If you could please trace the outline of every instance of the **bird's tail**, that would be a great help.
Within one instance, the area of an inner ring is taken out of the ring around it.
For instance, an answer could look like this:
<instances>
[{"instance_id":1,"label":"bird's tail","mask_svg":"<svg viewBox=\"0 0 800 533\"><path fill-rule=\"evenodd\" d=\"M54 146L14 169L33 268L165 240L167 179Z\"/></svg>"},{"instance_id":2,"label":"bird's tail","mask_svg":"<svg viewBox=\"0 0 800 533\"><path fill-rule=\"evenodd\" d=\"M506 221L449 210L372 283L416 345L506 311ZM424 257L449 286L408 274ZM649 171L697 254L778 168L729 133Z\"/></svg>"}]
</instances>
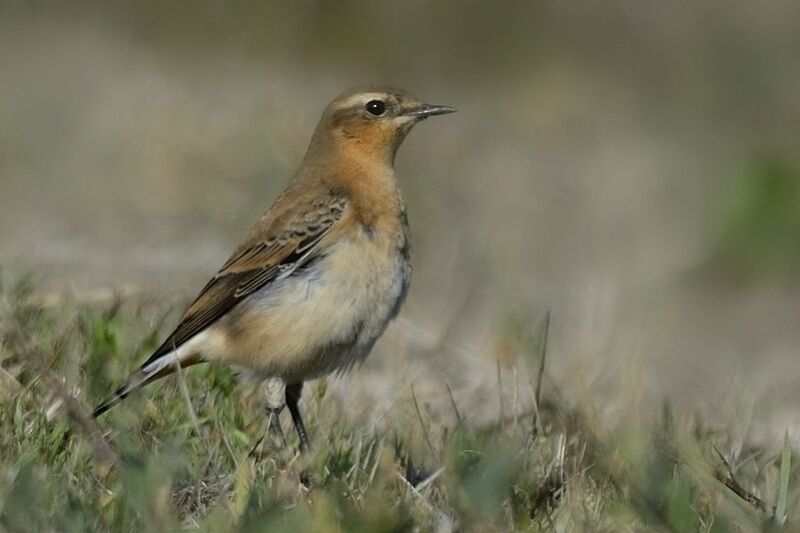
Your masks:
<instances>
[{"instance_id":1,"label":"bird's tail","mask_svg":"<svg viewBox=\"0 0 800 533\"><path fill-rule=\"evenodd\" d=\"M197 352L191 352L181 349L177 349L171 352L167 353L155 360L145 364L126 379L125 383L112 395L104 401L93 411L92 416L96 418L127 397L131 392L160 378L175 372L178 367L183 368L202 362L202 360Z\"/></svg>"}]
</instances>

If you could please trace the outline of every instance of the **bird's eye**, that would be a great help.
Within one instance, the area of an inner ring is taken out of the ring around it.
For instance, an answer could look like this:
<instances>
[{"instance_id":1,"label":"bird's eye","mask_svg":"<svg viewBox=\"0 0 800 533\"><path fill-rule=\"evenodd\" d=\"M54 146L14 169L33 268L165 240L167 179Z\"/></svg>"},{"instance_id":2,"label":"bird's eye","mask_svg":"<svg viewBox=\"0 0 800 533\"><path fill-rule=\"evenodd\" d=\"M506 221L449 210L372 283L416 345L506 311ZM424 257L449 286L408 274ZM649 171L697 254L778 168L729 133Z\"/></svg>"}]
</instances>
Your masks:
<instances>
[{"instance_id":1,"label":"bird's eye","mask_svg":"<svg viewBox=\"0 0 800 533\"><path fill-rule=\"evenodd\" d=\"M384 101L378 100L370 100L366 105L366 110L371 114L375 116L379 116L383 114L386 109L386 105Z\"/></svg>"}]
</instances>

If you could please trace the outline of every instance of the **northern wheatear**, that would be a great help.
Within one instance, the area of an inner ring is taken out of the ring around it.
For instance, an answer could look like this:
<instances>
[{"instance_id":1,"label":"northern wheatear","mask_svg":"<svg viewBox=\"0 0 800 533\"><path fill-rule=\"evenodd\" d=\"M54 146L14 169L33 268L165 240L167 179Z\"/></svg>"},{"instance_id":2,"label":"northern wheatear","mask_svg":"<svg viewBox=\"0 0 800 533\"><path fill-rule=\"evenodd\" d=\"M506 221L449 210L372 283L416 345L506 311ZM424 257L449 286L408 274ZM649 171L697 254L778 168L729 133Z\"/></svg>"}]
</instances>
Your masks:
<instances>
[{"instance_id":1,"label":"northern wheatear","mask_svg":"<svg viewBox=\"0 0 800 533\"><path fill-rule=\"evenodd\" d=\"M211 360L244 369L262 378L280 378L285 384L285 402L290 411L303 450L308 447L308 438L298 407L303 382L333 372L344 372L365 359L390 320L396 315L406 295L411 274L409 231L405 205L393 171L396 151L414 125L427 117L455 112L450 106L426 104L404 91L382 85L348 90L327 106L314 133L307 152L293 180L185 312L176 329L127 382L93 412L97 417L133 391L180 368Z\"/></svg>"}]
</instances>

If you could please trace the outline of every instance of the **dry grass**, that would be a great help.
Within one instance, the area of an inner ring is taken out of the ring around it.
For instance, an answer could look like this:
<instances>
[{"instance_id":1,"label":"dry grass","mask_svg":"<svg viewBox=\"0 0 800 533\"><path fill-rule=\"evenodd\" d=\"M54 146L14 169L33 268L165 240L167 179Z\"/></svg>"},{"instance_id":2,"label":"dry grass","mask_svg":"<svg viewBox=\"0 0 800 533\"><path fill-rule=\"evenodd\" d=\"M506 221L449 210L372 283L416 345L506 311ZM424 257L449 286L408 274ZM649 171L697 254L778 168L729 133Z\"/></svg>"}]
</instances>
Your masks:
<instances>
[{"instance_id":1,"label":"dry grass","mask_svg":"<svg viewBox=\"0 0 800 533\"><path fill-rule=\"evenodd\" d=\"M152 348L160 332L147 326L144 316L156 312L145 302L92 306L68 303L49 309L34 302L31 283L5 281L2 293L2 389L0 411L0 531L146 530L279 531L511 531L757 531L778 525L773 506L788 511L787 530L797 523L797 473L790 468L791 450L764 450L736 440L737 431L709 431L696 421L674 417L668 404L661 413L606 424L590 402L570 402L554 387L543 385L531 410L507 404L495 423L476 423L449 393L451 413L435 417L411 386L382 427L344 412L323 381L311 384L303 401L316 446L312 453L299 457L293 433L285 449L266 438L255 455L249 453L266 428L259 389L253 385L237 385L235 375L216 367L197 368L184 375L197 421L193 423L175 377L137 394L94 425L81 406L90 405L106 393L132 363ZM528 332L531 353L547 356L542 329ZM497 387L512 388L521 380L505 380L501 371ZM527 380L547 383L535 371ZM517 398L517 391L507 390L505 398Z\"/></svg>"}]
</instances>

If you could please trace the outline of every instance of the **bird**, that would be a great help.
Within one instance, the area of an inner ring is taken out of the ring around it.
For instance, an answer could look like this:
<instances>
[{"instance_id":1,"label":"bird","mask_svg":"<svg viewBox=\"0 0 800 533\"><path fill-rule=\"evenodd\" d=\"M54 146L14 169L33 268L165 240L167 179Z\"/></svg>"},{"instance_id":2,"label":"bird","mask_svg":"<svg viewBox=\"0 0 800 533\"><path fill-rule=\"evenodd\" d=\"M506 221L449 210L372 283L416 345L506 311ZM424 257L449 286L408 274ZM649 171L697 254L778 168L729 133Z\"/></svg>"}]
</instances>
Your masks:
<instances>
[{"instance_id":1,"label":"bird","mask_svg":"<svg viewBox=\"0 0 800 533\"><path fill-rule=\"evenodd\" d=\"M342 93L325 108L296 173L268 210L258 219L246 237L188 307L173 331L142 365L126 379L118 389L92 412L95 419L139 388L183 368L206 362L226 365L266 381L279 381L284 387L284 405L268 405L271 420L276 420L285 405L289 409L302 452L310 448L309 438L298 406L304 382L330 374L342 374L363 362L406 298L412 273L410 233L405 203L394 170L396 152L412 128L429 117L456 112L452 106L427 104L403 89L382 85L356 87Z\"/></svg>"}]
</instances>

